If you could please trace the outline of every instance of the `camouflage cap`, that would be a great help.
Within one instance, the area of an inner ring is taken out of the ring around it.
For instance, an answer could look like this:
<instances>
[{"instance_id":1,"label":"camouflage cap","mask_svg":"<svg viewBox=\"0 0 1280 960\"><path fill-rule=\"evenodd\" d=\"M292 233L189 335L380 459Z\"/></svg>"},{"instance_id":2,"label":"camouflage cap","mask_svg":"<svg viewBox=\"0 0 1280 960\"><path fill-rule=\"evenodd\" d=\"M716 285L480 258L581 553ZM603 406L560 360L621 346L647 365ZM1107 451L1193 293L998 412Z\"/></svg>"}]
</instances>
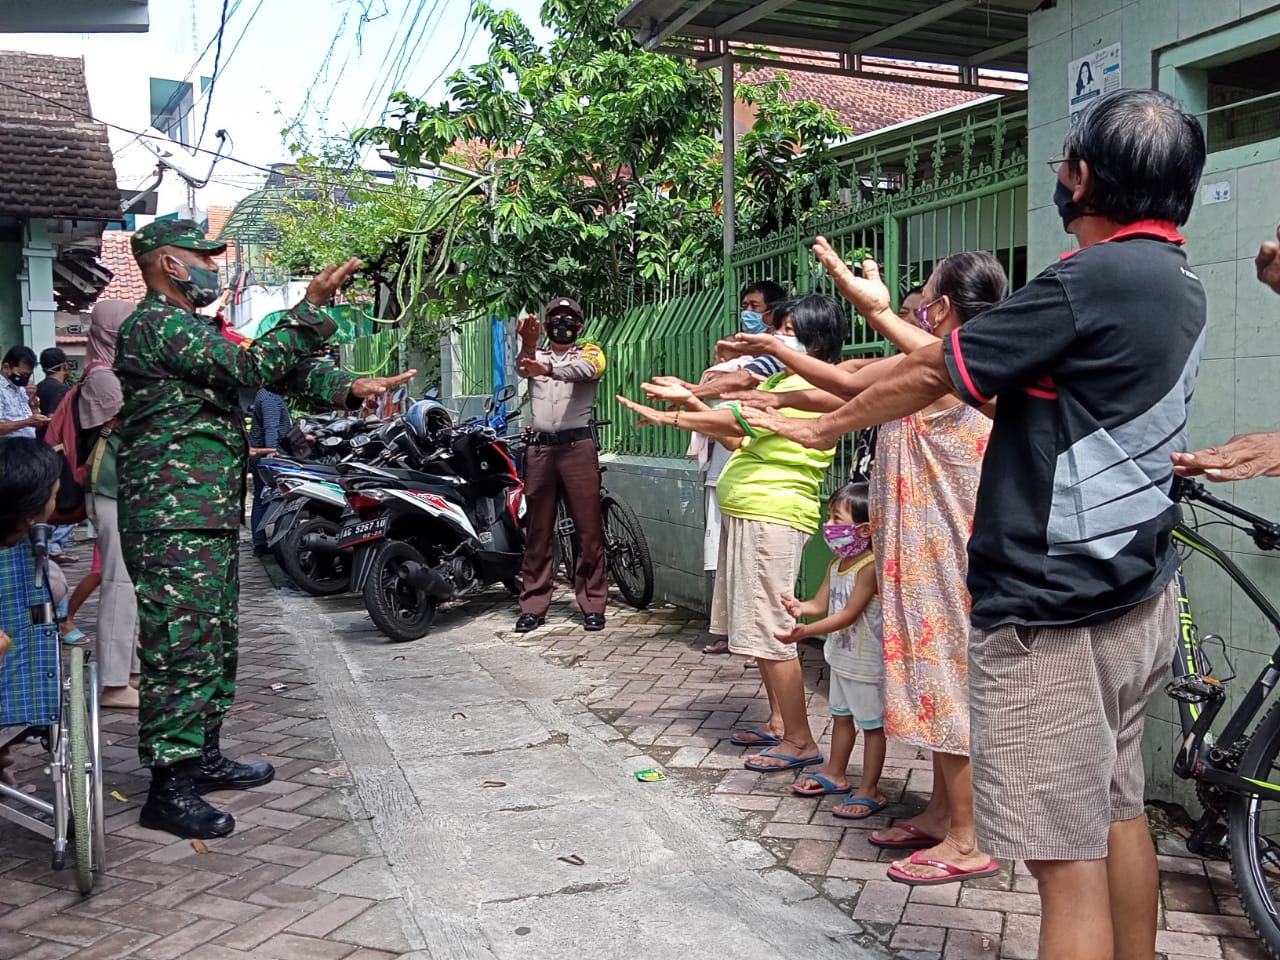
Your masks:
<instances>
[{"instance_id":1,"label":"camouflage cap","mask_svg":"<svg viewBox=\"0 0 1280 960\"><path fill-rule=\"evenodd\" d=\"M191 220L177 219L155 220L135 232L131 240L131 248L135 257L144 255L164 246L171 246L217 254L223 253L227 246L224 242L206 239L204 232Z\"/></svg>"}]
</instances>

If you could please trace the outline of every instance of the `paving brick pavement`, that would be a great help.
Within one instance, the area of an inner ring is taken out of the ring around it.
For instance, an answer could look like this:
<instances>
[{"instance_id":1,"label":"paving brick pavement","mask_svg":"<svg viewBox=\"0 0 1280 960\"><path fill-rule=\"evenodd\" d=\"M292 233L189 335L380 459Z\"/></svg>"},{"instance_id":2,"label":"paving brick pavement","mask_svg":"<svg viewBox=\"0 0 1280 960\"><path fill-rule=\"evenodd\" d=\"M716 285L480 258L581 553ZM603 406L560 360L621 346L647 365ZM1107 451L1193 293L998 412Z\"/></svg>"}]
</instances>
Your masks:
<instances>
[{"instance_id":1,"label":"paving brick pavement","mask_svg":"<svg viewBox=\"0 0 1280 960\"><path fill-rule=\"evenodd\" d=\"M1004 864L1000 875L963 884L909 888L886 879L885 870L895 856L866 842L868 832L921 811L931 790L932 765L927 753L891 741L881 786L892 803L883 813L852 824L829 813L837 798L809 799L791 795L792 774L760 774L741 767L746 750L729 742L733 732L768 718L767 704L759 675L736 657L702 655L701 648L711 640L704 617L671 607L637 613L614 607L606 634L587 634L563 618L527 636L507 635L511 642L540 649L545 658L591 671L594 687L587 706L626 740L659 761L672 782L721 799L736 809L746 828L784 864L874 932L896 954L906 958L1034 960L1040 915L1035 881L1022 863ZM1161 897L1157 950L1165 960L1184 960L1189 957L1263 960L1266 956L1243 915L1227 865L1190 856L1165 812L1150 810L1160 855ZM812 723L824 750L831 743L824 663L818 644L801 644ZM853 775L857 775L860 752L855 750Z\"/></svg>"},{"instance_id":2,"label":"paving brick pavement","mask_svg":"<svg viewBox=\"0 0 1280 960\"><path fill-rule=\"evenodd\" d=\"M104 710L102 726L109 862L88 898L75 893L71 871L51 872L49 842L0 820L0 958L34 960L136 958L140 960L390 960L419 947L389 884L389 869L352 794L350 777L336 749L299 648L282 625L281 612L263 566L246 554L242 562L241 652L238 699L223 731L227 753L265 758L276 765L277 779L262 789L210 797L237 816L237 830L230 838L208 842L209 853L198 854L191 843L139 827L136 820L148 781L136 758L136 715ZM16 747L18 782L48 797L45 757L33 744ZM66 569L72 584L88 569L88 551L78 548L82 563ZM77 619L89 633L95 621L94 598Z\"/></svg>"},{"instance_id":3,"label":"paving brick pavement","mask_svg":"<svg viewBox=\"0 0 1280 960\"><path fill-rule=\"evenodd\" d=\"M108 799L109 867L88 899L73 892L71 875L50 872L48 843L0 822L0 958L135 957L141 960L330 957L340 960L381 960L421 947L388 878L391 871L368 827L297 644L281 626L281 610L261 564L244 558L240 695L226 730L227 745L276 763L279 777L267 789L220 797L240 822L235 834L198 855L190 845L138 827L136 819L146 780L137 768L133 717L112 711L104 716L107 791L118 791L126 801ZM876 936L891 955L905 959L1034 958L1038 928L1036 884L1021 864L1006 864L999 876L960 885L909 889L884 878L889 855L866 842L867 832L920 809L931 787L931 767L926 754L891 744L883 785L893 804L884 813L852 825L829 814L832 801L792 797L788 774L764 775L742 769L743 750L728 742L734 730L768 717L759 675L736 658L703 656L707 622L692 612L669 608L638 612L611 605L607 631L587 635L570 615L569 599L560 591L548 626L526 636L511 633L512 605L501 596L471 605L501 640L573 671L602 739L627 742L667 770L669 788L715 798L739 829ZM1167 826L1158 831L1163 879L1158 947L1164 960L1264 958L1243 917L1226 865L1190 857ZM812 718L825 746L829 741L821 650L802 648ZM23 746L17 771L21 782L45 784L38 753Z\"/></svg>"}]
</instances>

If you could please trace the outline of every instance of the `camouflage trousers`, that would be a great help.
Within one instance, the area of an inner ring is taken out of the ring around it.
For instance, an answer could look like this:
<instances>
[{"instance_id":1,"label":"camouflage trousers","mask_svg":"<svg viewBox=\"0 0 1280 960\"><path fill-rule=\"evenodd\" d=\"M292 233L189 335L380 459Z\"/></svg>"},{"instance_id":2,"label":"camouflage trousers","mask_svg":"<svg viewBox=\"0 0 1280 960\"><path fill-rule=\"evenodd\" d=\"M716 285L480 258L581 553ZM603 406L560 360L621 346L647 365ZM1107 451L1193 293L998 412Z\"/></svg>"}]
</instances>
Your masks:
<instances>
[{"instance_id":1,"label":"camouflage trousers","mask_svg":"<svg viewBox=\"0 0 1280 960\"><path fill-rule=\"evenodd\" d=\"M143 766L165 766L201 755L206 729L221 723L234 698L238 652L239 545L235 532L159 530L122 534L123 556L137 594L141 670L138 755Z\"/></svg>"}]
</instances>

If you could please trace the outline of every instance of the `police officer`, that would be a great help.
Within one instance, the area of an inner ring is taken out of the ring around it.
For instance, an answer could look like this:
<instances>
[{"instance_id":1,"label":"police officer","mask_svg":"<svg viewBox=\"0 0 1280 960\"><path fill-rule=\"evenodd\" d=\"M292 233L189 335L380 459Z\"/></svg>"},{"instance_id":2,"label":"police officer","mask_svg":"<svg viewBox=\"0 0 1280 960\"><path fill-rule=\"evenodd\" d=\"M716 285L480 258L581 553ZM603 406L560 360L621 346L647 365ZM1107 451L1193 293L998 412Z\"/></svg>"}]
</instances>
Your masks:
<instances>
[{"instance_id":1,"label":"police officer","mask_svg":"<svg viewBox=\"0 0 1280 960\"><path fill-rule=\"evenodd\" d=\"M564 497L577 534L576 595L588 632L604 629L607 581L603 544L598 456L589 422L606 359L598 345L577 343L583 328L582 312L577 302L561 296L547 305L544 325L550 347L538 350L539 325L536 316L527 316L518 324L522 347L516 368L519 375L529 379L532 431L525 457L525 481L527 537L522 576L521 613L515 625L516 632L529 632L544 623L553 587L552 551L558 498Z\"/></svg>"},{"instance_id":2,"label":"police officer","mask_svg":"<svg viewBox=\"0 0 1280 960\"><path fill-rule=\"evenodd\" d=\"M194 313L217 299L220 281L212 255L223 252L225 244L208 240L193 222L156 221L133 234L131 245L149 291L119 331L115 368L125 395L118 457L119 521L124 559L137 593L141 666L138 757L153 773L140 824L190 839L224 836L234 830L234 818L201 798L206 791L258 787L274 778L269 763L241 764L228 759L220 752L220 728L234 696L238 645L238 536L247 446L238 392L265 385L335 407L350 409L411 377L360 378L308 357L337 327L320 308L360 266L358 259L322 270L284 321L258 339L237 344L221 335L217 320Z\"/></svg>"}]
</instances>

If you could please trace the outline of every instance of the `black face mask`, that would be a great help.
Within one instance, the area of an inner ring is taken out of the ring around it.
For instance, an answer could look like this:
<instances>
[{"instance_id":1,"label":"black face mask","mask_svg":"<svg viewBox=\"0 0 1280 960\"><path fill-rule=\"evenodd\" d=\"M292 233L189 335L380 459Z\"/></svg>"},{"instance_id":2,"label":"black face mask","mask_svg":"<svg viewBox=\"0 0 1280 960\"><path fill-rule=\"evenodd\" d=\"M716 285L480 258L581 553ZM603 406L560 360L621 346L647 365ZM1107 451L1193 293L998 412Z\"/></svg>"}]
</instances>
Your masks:
<instances>
[{"instance_id":1,"label":"black face mask","mask_svg":"<svg viewBox=\"0 0 1280 960\"><path fill-rule=\"evenodd\" d=\"M548 319L546 326L548 338L551 342L560 345L569 345L575 343L581 331L581 325L576 319L557 316Z\"/></svg>"},{"instance_id":2,"label":"black face mask","mask_svg":"<svg viewBox=\"0 0 1280 960\"><path fill-rule=\"evenodd\" d=\"M25 387L28 383L30 379L30 374L20 374L15 372L8 375L8 379L17 387Z\"/></svg>"},{"instance_id":3,"label":"black face mask","mask_svg":"<svg viewBox=\"0 0 1280 960\"><path fill-rule=\"evenodd\" d=\"M1055 188L1053 199L1063 223L1064 230L1068 230L1070 224L1075 220L1085 215L1073 199L1073 190L1059 180Z\"/></svg>"}]
</instances>

